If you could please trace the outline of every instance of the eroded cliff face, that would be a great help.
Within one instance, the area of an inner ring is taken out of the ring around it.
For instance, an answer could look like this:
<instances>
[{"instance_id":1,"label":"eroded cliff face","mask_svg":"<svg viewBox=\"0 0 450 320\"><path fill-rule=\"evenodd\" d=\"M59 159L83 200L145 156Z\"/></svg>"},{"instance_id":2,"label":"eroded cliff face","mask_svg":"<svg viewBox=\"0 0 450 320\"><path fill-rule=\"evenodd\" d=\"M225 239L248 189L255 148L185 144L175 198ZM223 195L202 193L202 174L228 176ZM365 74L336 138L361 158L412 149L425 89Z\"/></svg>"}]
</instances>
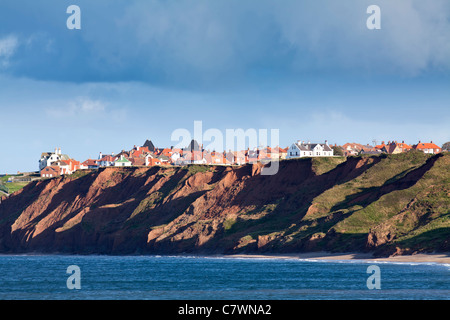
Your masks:
<instances>
[{"instance_id":1,"label":"eroded cliff face","mask_svg":"<svg viewBox=\"0 0 450 320\"><path fill-rule=\"evenodd\" d=\"M304 159L281 161L278 174L271 176L261 176L261 163L239 167L207 166L132 168L106 168L32 183L0 204L0 251L4 253L23 252L49 252L118 254L175 253L297 252L316 250L347 251L377 251L381 253L400 253L424 250L449 250L450 226L448 214L449 202L449 156L428 156L415 154L409 156L350 158L346 161L333 159Z\"/></svg>"}]
</instances>

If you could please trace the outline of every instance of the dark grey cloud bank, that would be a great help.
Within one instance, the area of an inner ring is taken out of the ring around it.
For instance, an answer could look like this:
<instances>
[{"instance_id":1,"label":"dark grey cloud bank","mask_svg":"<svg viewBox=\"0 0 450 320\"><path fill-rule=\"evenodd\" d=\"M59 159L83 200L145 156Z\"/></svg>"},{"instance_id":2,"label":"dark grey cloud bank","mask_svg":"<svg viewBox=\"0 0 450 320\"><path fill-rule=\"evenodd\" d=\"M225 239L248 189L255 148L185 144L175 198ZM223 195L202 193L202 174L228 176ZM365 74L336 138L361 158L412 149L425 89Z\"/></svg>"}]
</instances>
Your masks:
<instances>
[{"instance_id":1,"label":"dark grey cloud bank","mask_svg":"<svg viewBox=\"0 0 450 320\"><path fill-rule=\"evenodd\" d=\"M4 0L1 5L0 18L2 25L0 32L0 67L2 73L42 80L90 82L140 81L156 85L182 87L239 85L252 82L301 80L310 77L366 77L374 76L393 77L446 76L450 68L450 2L443 0L426 2L415 0L393 1L323 1L224 0L132 1L18 1ZM82 12L82 29L78 31L66 29L66 7L71 4L79 5ZM366 28L367 7L371 4L379 5L382 12L382 30L370 31Z\"/></svg>"}]
</instances>

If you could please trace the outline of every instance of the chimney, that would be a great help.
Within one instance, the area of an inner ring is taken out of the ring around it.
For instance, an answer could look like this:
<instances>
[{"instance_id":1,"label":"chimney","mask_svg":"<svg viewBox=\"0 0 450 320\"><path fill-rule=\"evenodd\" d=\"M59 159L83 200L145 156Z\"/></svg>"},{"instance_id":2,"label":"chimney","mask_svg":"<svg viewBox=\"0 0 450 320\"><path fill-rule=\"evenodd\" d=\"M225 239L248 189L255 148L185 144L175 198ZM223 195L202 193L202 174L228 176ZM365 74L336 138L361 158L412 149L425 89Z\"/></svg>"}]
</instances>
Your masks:
<instances>
[{"instance_id":1,"label":"chimney","mask_svg":"<svg viewBox=\"0 0 450 320\"><path fill-rule=\"evenodd\" d=\"M61 155L61 149L60 147L58 151L59 153L57 154Z\"/></svg>"},{"instance_id":2,"label":"chimney","mask_svg":"<svg viewBox=\"0 0 450 320\"><path fill-rule=\"evenodd\" d=\"M325 139L325 144L328 145L328 141L326 140Z\"/></svg>"},{"instance_id":3,"label":"chimney","mask_svg":"<svg viewBox=\"0 0 450 320\"><path fill-rule=\"evenodd\" d=\"M55 149L54 153L57 154L58 154L58 150L56 146Z\"/></svg>"},{"instance_id":4,"label":"chimney","mask_svg":"<svg viewBox=\"0 0 450 320\"><path fill-rule=\"evenodd\" d=\"M385 141L382 141L381 144L384 145L385 143Z\"/></svg>"},{"instance_id":5,"label":"chimney","mask_svg":"<svg viewBox=\"0 0 450 320\"><path fill-rule=\"evenodd\" d=\"M99 153L99 159L98 157L99 161L102 157L102 152Z\"/></svg>"}]
</instances>

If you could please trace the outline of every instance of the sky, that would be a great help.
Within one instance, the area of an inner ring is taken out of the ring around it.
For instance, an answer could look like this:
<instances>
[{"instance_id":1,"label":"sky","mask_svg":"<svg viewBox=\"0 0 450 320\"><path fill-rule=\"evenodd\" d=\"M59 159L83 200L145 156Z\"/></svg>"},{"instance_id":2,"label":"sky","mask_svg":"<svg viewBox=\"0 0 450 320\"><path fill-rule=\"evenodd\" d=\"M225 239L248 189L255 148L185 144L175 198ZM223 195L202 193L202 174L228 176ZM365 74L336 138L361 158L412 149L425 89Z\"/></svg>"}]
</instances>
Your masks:
<instances>
[{"instance_id":1,"label":"sky","mask_svg":"<svg viewBox=\"0 0 450 320\"><path fill-rule=\"evenodd\" d=\"M175 129L184 128L193 132L195 121L202 121L203 129L215 128L225 133L226 129L279 129L279 144L286 147L298 140L343 144L347 142L369 143L393 140L414 144L421 140L441 145L450 139L450 2L446 0L423 1L417 0L319 0L315 1L291 0L114 0L43 0L39 1L1 0L0 8L0 174L37 170L40 154L61 146L62 152L80 161L140 145L150 138L157 147L168 147L178 143L170 138ZM380 29L367 29L367 8L374 4L380 7ZM80 7L80 29L67 29L67 21L71 14L66 12L70 4Z\"/></svg>"}]
</instances>

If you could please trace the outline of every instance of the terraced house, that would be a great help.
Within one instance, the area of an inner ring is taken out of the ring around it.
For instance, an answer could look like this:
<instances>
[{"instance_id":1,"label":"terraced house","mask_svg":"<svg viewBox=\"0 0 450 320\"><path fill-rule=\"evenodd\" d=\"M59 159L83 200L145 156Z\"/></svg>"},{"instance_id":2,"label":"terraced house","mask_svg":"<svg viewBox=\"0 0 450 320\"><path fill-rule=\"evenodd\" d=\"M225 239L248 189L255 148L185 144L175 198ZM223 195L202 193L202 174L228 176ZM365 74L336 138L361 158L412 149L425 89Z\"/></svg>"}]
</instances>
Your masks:
<instances>
[{"instance_id":1,"label":"terraced house","mask_svg":"<svg viewBox=\"0 0 450 320\"><path fill-rule=\"evenodd\" d=\"M289 159L303 157L316 157L333 156L334 152L332 148L328 145L328 141L326 139L324 143L305 143L300 140L291 145L287 153L286 159Z\"/></svg>"}]
</instances>

